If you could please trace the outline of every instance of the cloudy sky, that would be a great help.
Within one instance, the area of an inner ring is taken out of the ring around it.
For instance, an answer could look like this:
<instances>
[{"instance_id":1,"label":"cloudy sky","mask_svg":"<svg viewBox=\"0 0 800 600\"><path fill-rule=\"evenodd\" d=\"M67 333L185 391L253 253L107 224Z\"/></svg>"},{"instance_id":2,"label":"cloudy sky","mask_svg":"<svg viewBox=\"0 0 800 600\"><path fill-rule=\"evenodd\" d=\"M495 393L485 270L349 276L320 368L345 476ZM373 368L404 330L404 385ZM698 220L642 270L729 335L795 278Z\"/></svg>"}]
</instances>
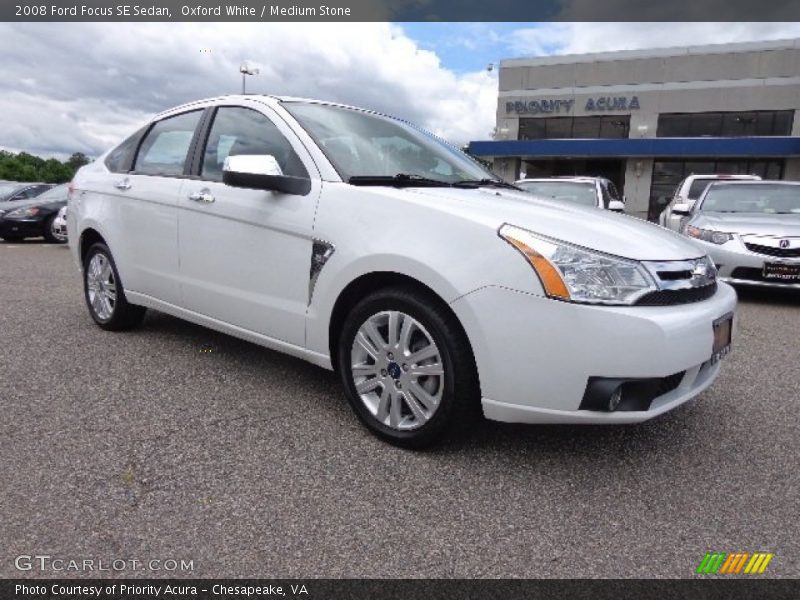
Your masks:
<instances>
[{"instance_id":1,"label":"cloudy sky","mask_svg":"<svg viewBox=\"0 0 800 600\"><path fill-rule=\"evenodd\" d=\"M545 23L429 23L305 24L101 23L18 24L2 23L0 27L0 148L61 157L77 151L96 156L113 145L158 111L198 98L238 92L241 84L237 68L244 59L259 64L262 73L248 80L248 91L329 99L381 110L413 121L458 144L488 137L494 125L498 71L487 72L486 65L511 57L800 37L800 23Z\"/></svg>"}]
</instances>

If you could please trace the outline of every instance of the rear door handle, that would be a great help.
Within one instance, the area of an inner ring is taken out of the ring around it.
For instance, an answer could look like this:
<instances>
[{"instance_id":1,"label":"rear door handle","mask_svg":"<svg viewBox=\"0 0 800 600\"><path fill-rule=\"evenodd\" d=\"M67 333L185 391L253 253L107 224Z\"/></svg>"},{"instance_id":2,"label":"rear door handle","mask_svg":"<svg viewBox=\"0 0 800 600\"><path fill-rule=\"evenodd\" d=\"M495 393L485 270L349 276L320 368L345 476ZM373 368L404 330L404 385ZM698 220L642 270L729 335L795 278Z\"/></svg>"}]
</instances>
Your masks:
<instances>
[{"instance_id":1,"label":"rear door handle","mask_svg":"<svg viewBox=\"0 0 800 600\"><path fill-rule=\"evenodd\" d=\"M117 189L123 190L127 190L131 188L132 186L129 179L127 177L122 180L121 180L114 184Z\"/></svg>"},{"instance_id":2,"label":"rear door handle","mask_svg":"<svg viewBox=\"0 0 800 600\"><path fill-rule=\"evenodd\" d=\"M213 196L208 188L204 188L198 192L196 192L189 194L188 198L193 201L203 203L212 203L215 201L215 197Z\"/></svg>"}]
</instances>

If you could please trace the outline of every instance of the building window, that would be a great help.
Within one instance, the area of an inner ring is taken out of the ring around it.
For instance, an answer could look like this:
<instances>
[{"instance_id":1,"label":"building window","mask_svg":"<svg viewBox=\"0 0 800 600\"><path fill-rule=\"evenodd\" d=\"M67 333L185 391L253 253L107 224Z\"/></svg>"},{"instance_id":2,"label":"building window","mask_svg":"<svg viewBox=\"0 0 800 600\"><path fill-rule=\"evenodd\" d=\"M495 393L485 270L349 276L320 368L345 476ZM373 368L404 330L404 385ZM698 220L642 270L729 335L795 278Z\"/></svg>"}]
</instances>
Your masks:
<instances>
[{"instance_id":1,"label":"building window","mask_svg":"<svg viewBox=\"0 0 800 600\"><path fill-rule=\"evenodd\" d=\"M519 139L585 139L608 138L629 138L630 115L605 115L601 116L573 117L521 118L519 124Z\"/></svg>"},{"instance_id":2,"label":"building window","mask_svg":"<svg viewBox=\"0 0 800 600\"><path fill-rule=\"evenodd\" d=\"M649 206L648 218L653 221L657 220L659 215L674 196L678 185L686 177L693 174L746 174L757 175L765 179L781 179L783 174L784 160L780 159L756 160L743 158L737 159L713 160L715 159L684 161L675 159L659 160L654 161Z\"/></svg>"},{"instance_id":3,"label":"building window","mask_svg":"<svg viewBox=\"0 0 800 600\"><path fill-rule=\"evenodd\" d=\"M765 136L787 136L791 135L793 116L793 110L783 111L712 112L698 113L673 113L661 114L658 120L657 137L703 137L707 136L720 137Z\"/></svg>"}]
</instances>

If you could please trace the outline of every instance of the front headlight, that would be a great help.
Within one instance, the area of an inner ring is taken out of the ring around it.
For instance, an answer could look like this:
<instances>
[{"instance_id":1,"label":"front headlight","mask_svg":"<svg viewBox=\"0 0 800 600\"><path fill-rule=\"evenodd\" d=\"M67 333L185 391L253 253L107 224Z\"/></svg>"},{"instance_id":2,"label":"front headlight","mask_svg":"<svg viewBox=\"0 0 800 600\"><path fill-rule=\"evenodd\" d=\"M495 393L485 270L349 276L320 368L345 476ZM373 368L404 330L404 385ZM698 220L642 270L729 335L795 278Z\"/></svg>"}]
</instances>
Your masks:
<instances>
[{"instance_id":1,"label":"front headlight","mask_svg":"<svg viewBox=\"0 0 800 600\"><path fill-rule=\"evenodd\" d=\"M35 216L42 210L38 207L30 207L28 208L21 208L13 210L7 213L4 217L11 219L20 219L27 218Z\"/></svg>"},{"instance_id":2,"label":"front headlight","mask_svg":"<svg viewBox=\"0 0 800 600\"><path fill-rule=\"evenodd\" d=\"M582 303L628 305L633 304L642 296L657 289L655 283L642 264L636 261L605 254L541 236L526 230L506 224L500 228L499 235L523 254L539 277L548 297Z\"/></svg>"},{"instance_id":3,"label":"front headlight","mask_svg":"<svg viewBox=\"0 0 800 600\"><path fill-rule=\"evenodd\" d=\"M721 245L733 239L733 234L726 232L721 232L712 230L704 229L689 225L686 228L686 234L691 237L719 245Z\"/></svg>"}]
</instances>

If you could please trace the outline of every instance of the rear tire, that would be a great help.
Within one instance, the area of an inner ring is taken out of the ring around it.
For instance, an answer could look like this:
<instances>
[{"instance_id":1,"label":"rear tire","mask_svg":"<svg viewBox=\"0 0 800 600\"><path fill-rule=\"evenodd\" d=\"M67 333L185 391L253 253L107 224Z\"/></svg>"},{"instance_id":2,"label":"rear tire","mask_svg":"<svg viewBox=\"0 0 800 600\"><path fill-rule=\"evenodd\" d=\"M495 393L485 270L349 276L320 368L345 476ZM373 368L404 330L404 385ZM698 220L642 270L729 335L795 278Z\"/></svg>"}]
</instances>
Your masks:
<instances>
[{"instance_id":1,"label":"rear tire","mask_svg":"<svg viewBox=\"0 0 800 600\"><path fill-rule=\"evenodd\" d=\"M98 242L92 245L89 249L84 260L84 295L90 314L97 325L106 330L113 331L120 331L132 329L140 324L145 316L146 308L131 304L126 299L124 289L111 253L106 244Z\"/></svg>"},{"instance_id":2,"label":"rear tire","mask_svg":"<svg viewBox=\"0 0 800 600\"><path fill-rule=\"evenodd\" d=\"M419 449L438 443L451 432L462 431L472 424L480 413L480 390L474 359L465 333L456 318L439 299L407 287L393 287L377 291L364 298L350 312L343 325L338 345L337 367L349 402L362 423L378 437L397 446Z\"/></svg>"}]
</instances>

